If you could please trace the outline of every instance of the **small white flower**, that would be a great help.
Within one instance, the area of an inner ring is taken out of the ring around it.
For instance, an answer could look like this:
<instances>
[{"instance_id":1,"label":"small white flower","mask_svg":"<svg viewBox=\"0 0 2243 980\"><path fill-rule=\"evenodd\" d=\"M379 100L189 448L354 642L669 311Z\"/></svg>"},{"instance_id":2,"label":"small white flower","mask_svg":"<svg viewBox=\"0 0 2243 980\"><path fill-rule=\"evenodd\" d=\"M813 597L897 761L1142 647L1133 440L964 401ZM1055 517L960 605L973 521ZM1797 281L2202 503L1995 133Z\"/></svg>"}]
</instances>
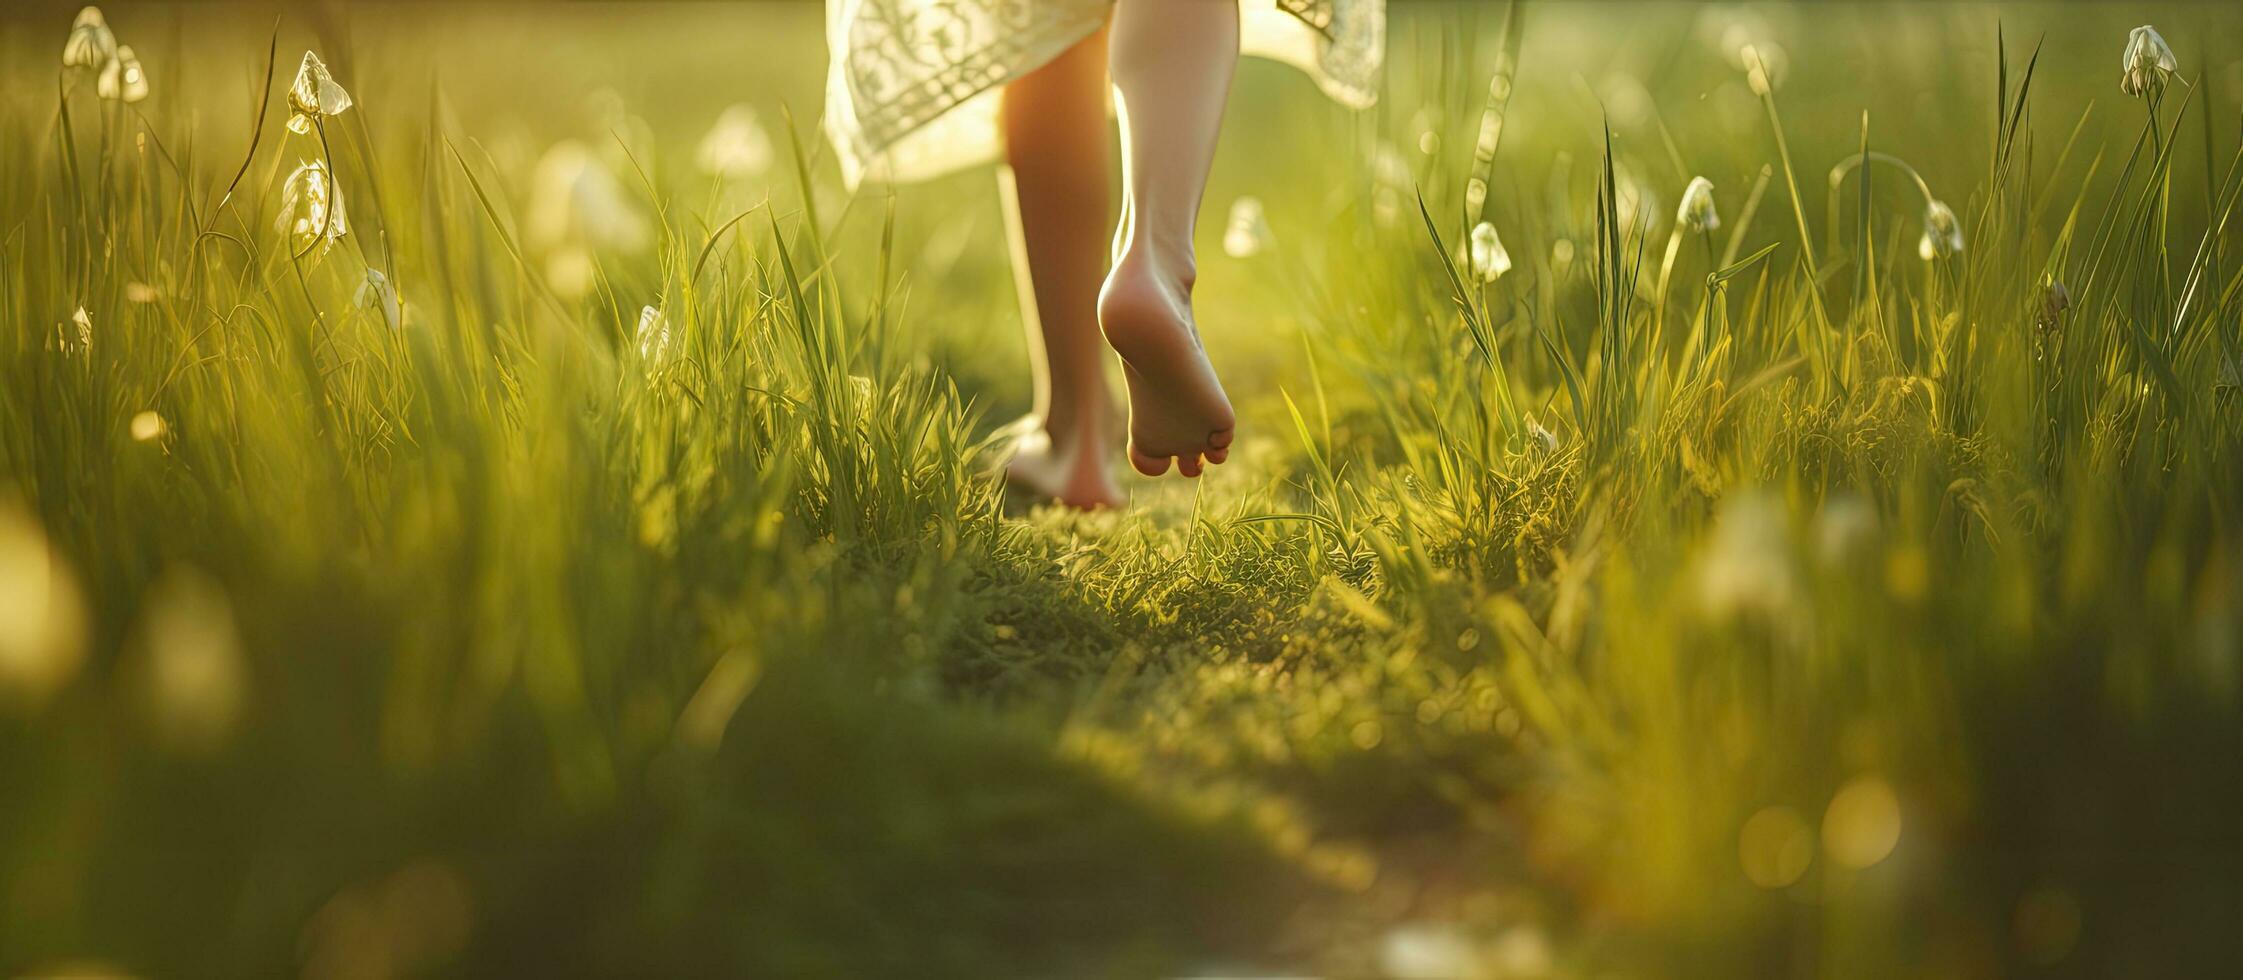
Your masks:
<instances>
[{"instance_id":1,"label":"small white flower","mask_svg":"<svg viewBox=\"0 0 2243 980\"><path fill-rule=\"evenodd\" d=\"M289 131L301 134L310 134L317 119L339 115L353 106L354 100L334 79L323 62L315 52L307 51L288 95L293 113L287 125Z\"/></svg>"},{"instance_id":2,"label":"small white flower","mask_svg":"<svg viewBox=\"0 0 2243 980\"><path fill-rule=\"evenodd\" d=\"M1781 46L1771 41L1763 41L1755 43L1745 43L1737 49L1737 62L1746 70L1748 86L1755 95L1763 96L1771 94L1780 84L1788 64L1787 54Z\"/></svg>"},{"instance_id":3,"label":"small white flower","mask_svg":"<svg viewBox=\"0 0 2243 980\"><path fill-rule=\"evenodd\" d=\"M1559 440L1556 434L1529 415L1525 420L1527 430L1532 446L1544 453L1553 453L1559 448Z\"/></svg>"},{"instance_id":4,"label":"small white flower","mask_svg":"<svg viewBox=\"0 0 2243 980\"><path fill-rule=\"evenodd\" d=\"M667 353L671 342L671 332L665 314L655 306L646 306L642 310L635 333L635 338L642 358L649 361L661 360Z\"/></svg>"},{"instance_id":5,"label":"small white flower","mask_svg":"<svg viewBox=\"0 0 2243 980\"><path fill-rule=\"evenodd\" d=\"M88 310L82 306L73 311L72 322L75 328L75 349L80 352L90 351L93 332L93 325Z\"/></svg>"},{"instance_id":6,"label":"small white flower","mask_svg":"<svg viewBox=\"0 0 2243 980\"><path fill-rule=\"evenodd\" d=\"M395 287L383 273L369 267L354 297L354 304L360 308L377 310L388 327L393 330L400 328L403 321L402 306Z\"/></svg>"},{"instance_id":7,"label":"small white flower","mask_svg":"<svg viewBox=\"0 0 2243 980\"><path fill-rule=\"evenodd\" d=\"M149 85L143 68L131 46L120 46L113 57L104 66L97 80L96 91L100 98L132 104L145 100L149 94Z\"/></svg>"},{"instance_id":8,"label":"small white flower","mask_svg":"<svg viewBox=\"0 0 2243 980\"><path fill-rule=\"evenodd\" d=\"M726 109L700 144L698 154L700 166L704 172L729 178L747 178L761 175L771 167L775 156L773 142L752 107L742 104Z\"/></svg>"},{"instance_id":9,"label":"small white flower","mask_svg":"<svg viewBox=\"0 0 2243 980\"><path fill-rule=\"evenodd\" d=\"M1704 176L1693 177L1682 197L1677 217L1678 224L1687 231L1701 234L1720 229L1721 223L1716 207L1713 184Z\"/></svg>"},{"instance_id":10,"label":"small white flower","mask_svg":"<svg viewBox=\"0 0 2243 980\"><path fill-rule=\"evenodd\" d=\"M1493 225L1483 221L1474 226L1469 239L1469 254L1471 270L1484 282L1492 282L1512 269L1512 262Z\"/></svg>"},{"instance_id":11,"label":"small white flower","mask_svg":"<svg viewBox=\"0 0 2243 980\"><path fill-rule=\"evenodd\" d=\"M62 56L63 65L67 68L101 68L116 58L118 50L114 35L97 6L86 6L78 15L68 36Z\"/></svg>"},{"instance_id":12,"label":"small white flower","mask_svg":"<svg viewBox=\"0 0 2243 980\"><path fill-rule=\"evenodd\" d=\"M1267 221L1263 205L1256 197L1242 196L1234 201L1231 206L1223 240L1224 252L1232 258L1245 259L1259 254L1273 245L1274 235Z\"/></svg>"},{"instance_id":13,"label":"small white flower","mask_svg":"<svg viewBox=\"0 0 2243 980\"><path fill-rule=\"evenodd\" d=\"M293 249L299 253L324 248L348 234L347 214L340 194L323 162L313 161L301 164L284 185L281 212L277 222L278 229L290 239Z\"/></svg>"},{"instance_id":14,"label":"small white flower","mask_svg":"<svg viewBox=\"0 0 2243 980\"><path fill-rule=\"evenodd\" d=\"M1932 200L1927 207L1924 222L1924 230L1919 242L1919 255L1925 262L1960 254L1964 249L1964 239L1958 218L1950 207L1942 201Z\"/></svg>"},{"instance_id":15,"label":"small white flower","mask_svg":"<svg viewBox=\"0 0 2243 980\"><path fill-rule=\"evenodd\" d=\"M2177 60L2171 48L2152 26L2145 25L2132 30L2122 58L2121 90L2130 97L2140 98L2160 93L2168 77L2177 70Z\"/></svg>"}]
</instances>

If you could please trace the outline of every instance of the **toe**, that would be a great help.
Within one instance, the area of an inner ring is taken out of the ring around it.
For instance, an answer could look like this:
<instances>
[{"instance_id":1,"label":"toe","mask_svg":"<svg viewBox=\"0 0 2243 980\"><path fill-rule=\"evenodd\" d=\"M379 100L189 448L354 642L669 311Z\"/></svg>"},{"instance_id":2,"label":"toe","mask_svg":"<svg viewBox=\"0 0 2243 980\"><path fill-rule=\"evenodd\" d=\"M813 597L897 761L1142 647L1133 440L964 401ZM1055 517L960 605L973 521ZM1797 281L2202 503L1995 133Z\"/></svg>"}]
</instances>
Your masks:
<instances>
[{"instance_id":1,"label":"toe","mask_svg":"<svg viewBox=\"0 0 2243 980\"><path fill-rule=\"evenodd\" d=\"M1132 442L1128 451L1131 464L1139 472L1147 476L1156 477L1165 474L1170 466L1170 459L1165 456L1153 457L1145 454Z\"/></svg>"},{"instance_id":2,"label":"toe","mask_svg":"<svg viewBox=\"0 0 2243 980\"><path fill-rule=\"evenodd\" d=\"M1219 465L1227 461L1228 449L1219 448L1210 450L1204 454L1205 461L1210 464Z\"/></svg>"},{"instance_id":3,"label":"toe","mask_svg":"<svg viewBox=\"0 0 2243 980\"><path fill-rule=\"evenodd\" d=\"M1204 469L1200 456L1196 454L1186 454L1176 457L1179 475L1189 478L1195 478L1201 475Z\"/></svg>"},{"instance_id":4,"label":"toe","mask_svg":"<svg viewBox=\"0 0 2243 980\"><path fill-rule=\"evenodd\" d=\"M1211 434L1208 440L1208 445L1217 450L1226 450L1232 443L1234 436L1233 429L1224 429Z\"/></svg>"}]
</instances>

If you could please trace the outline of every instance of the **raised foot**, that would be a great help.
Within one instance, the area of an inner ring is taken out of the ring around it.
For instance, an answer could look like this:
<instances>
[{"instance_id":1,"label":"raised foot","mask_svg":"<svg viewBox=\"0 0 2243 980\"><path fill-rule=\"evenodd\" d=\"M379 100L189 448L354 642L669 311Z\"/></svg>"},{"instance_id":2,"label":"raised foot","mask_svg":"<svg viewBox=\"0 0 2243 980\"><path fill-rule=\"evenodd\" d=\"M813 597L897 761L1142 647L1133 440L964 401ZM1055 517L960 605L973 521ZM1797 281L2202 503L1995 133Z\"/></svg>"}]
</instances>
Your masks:
<instances>
[{"instance_id":1,"label":"raised foot","mask_svg":"<svg viewBox=\"0 0 2243 980\"><path fill-rule=\"evenodd\" d=\"M1100 299L1100 324L1109 343L1122 358L1129 399L1129 456L1132 466L1148 476L1160 476L1174 466L1184 477L1199 477L1205 465L1225 462L1232 442L1235 415L1193 325L1188 278L1161 275L1125 257L1109 277Z\"/></svg>"}]
</instances>

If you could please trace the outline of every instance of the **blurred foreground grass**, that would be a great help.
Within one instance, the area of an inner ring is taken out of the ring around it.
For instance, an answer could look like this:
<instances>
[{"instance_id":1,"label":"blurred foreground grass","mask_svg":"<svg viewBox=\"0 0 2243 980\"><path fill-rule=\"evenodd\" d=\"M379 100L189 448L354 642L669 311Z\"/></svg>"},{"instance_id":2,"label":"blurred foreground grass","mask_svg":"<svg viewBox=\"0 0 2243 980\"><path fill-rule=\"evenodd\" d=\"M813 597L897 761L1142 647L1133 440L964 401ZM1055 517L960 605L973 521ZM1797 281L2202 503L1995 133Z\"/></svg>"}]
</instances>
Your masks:
<instances>
[{"instance_id":1,"label":"blurred foreground grass","mask_svg":"<svg viewBox=\"0 0 2243 980\"><path fill-rule=\"evenodd\" d=\"M290 7L265 85L272 7L111 7L109 21L145 66L148 99L102 99L99 68L56 71L68 17L0 17L0 969L178 975L1132 976L1290 968L1353 976L2200 976L2230 962L2243 882L2243 435L2237 199L2243 15L2209 5L1530 5L1508 61L1501 4L1411 4L1394 10L1386 102L1349 115L1276 66L1246 66L1204 228L1202 319L1245 417L1241 450L1202 485L1139 483L1129 513L1007 515L979 441L1027 400L990 176L845 196L815 141L819 15L813 6ZM303 48L319 50L357 105L290 135L285 91ZM2118 92L2118 52L2145 19L2177 43L2179 69L2153 104Z\"/></svg>"}]
</instances>

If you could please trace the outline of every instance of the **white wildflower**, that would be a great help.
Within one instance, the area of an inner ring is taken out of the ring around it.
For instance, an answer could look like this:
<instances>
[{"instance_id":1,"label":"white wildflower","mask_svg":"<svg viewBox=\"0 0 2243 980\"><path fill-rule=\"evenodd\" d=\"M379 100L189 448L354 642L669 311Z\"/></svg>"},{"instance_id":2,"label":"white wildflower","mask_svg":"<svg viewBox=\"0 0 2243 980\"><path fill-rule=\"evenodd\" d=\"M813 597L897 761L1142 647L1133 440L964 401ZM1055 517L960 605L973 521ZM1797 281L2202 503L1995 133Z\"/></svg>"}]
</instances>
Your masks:
<instances>
[{"instance_id":1,"label":"white wildflower","mask_svg":"<svg viewBox=\"0 0 2243 980\"><path fill-rule=\"evenodd\" d=\"M698 154L700 166L704 172L729 178L747 178L761 175L771 167L775 156L773 142L754 109L742 103L726 109L700 144Z\"/></svg>"},{"instance_id":2,"label":"white wildflower","mask_svg":"<svg viewBox=\"0 0 2243 980\"><path fill-rule=\"evenodd\" d=\"M133 49L129 46L117 47L115 56L106 62L97 80L96 93L100 98L131 104L147 99L150 90L145 72Z\"/></svg>"},{"instance_id":3,"label":"white wildflower","mask_svg":"<svg viewBox=\"0 0 2243 980\"><path fill-rule=\"evenodd\" d=\"M1718 230L1721 224L1714 198L1714 188L1710 180L1702 176L1692 178L1683 195L1677 216L1678 225L1688 232L1703 234Z\"/></svg>"},{"instance_id":4,"label":"white wildflower","mask_svg":"<svg viewBox=\"0 0 2243 980\"><path fill-rule=\"evenodd\" d=\"M1553 453L1559 448L1559 439L1557 435L1530 415L1525 418L1527 432L1533 447L1544 453Z\"/></svg>"},{"instance_id":5,"label":"white wildflower","mask_svg":"<svg viewBox=\"0 0 2243 980\"><path fill-rule=\"evenodd\" d=\"M1492 282L1512 269L1512 261L1492 224L1484 221L1474 226L1469 239L1469 255L1471 270L1484 282Z\"/></svg>"},{"instance_id":6,"label":"white wildflower","mask_svg":"<svg viewBox=\"0 0 2243 980\"><path fill-rule=\"evenodd\" d=\"M1927 206L1924 222L1924 230L1919 242L1919 255L1926 262L1955 255L1964 251L1964 237L1958 218L1950 207L1942 201L1932 200Z\"/></svg>"},{"instance_id":7,"label":"white wildflower","mask_svg":"<svg viewBox=\"0 0 2243 980\"><path fill-rule=\"evenodd\" d=\"M93 334L93 324L88 310L81 305L75 310L67 323L58 325L55 336L49 348L65 354L89 353Z\"/></svg>"},{"instance_id":8,"label":"white wildflower","mask_svg":"<svg viewBox=\"0 0 2243 980\"><path fill-rule=\"evenodd\" d=\"M80 11L69 33L62 56L63 65L67 68L84 68L99 69L116 59L118 52L117 41L98 7L88 6Z\"/></svg>"},{"instance_id":9,"label":"white wildflower","mask_svg":"<svg viewBox=\"0 0 2243 980\"><path fill-rule=\"evenodd\" d=\"M1252 258L1272 246L1274 235L1267 221L1263 204L1254 196L1241 196L1232 203L1223 240L1225 254L1238 259Z\"/></svg>"},{"instance_id":10,"label":"white wildflower","mask_svg":"<svg viewBox=\"0 0 2243 980\"><path fill-rule=\"evenodd\" d=\"M1748 85L1755 95L1764 96L1771 94L1778 86L1787 59L1781 46L1770 42L1755 44L1745 44L1738 50L1738 59L1745 67Z\"/></svg>"},{"instance_id":11,"label":"white wildflower","mask_svg":"<svg viewBox=\"0 0 2243 980\"><path fill-rule=\"evenodd\" d=\"M2159 94L2170 75L2177 71L2177 60L2172 50L2153 26L2145 25L2132 30L2122 57L2121 91L2132 97L2141 98Z\"/></svg>"},{"instance_id":12,"label":"white wildflower","mask_svg":"<svg viewBox=\"0 0 2243 980\"><path fill-rule=\"evenodd\" d=\"M376 269L368 268L354 296L354 304L359 308L377 310L388 327L393 330L400 328L403 321L403 310L397 291L386 275Z\"/></svg>"},{"instance_id":13,"label":"white wildflower","mask_svg":"<svg viewBox=\"0 0 2243 980\"><path fill-rule=\"evenodd\" d=\"M323 62L315 52L307 51L288 94L292 115L287 125L290 131L300 134L309 134L317 120L342 114L354 105L353 97L336 82Z\"/></svg>"},{"instance_id":14,"label":"white wildflower","mask_svg":"<svg viewBox=\"0 0 2243 980\"><path fill-rule=\"evenodd\" d=\"M349 231L346 210L340 193L323 161L304 162L291 174L284 186L282 204L277 226L281 233L288 236L293 250L299 254L319 250L346 236Z\"/></svg>"},{"instance_id":15,"label":"white wildflower","mask_svg":"<svg viewBox=\"0 0 2243 980\"><path fill-rule=\"evenodd\" d=\"M653 306L646 306L642 310L634 336L642 359L656 361L665 358L671 343L671 330L664 312Z\"/></svg>"}]
</instances>

